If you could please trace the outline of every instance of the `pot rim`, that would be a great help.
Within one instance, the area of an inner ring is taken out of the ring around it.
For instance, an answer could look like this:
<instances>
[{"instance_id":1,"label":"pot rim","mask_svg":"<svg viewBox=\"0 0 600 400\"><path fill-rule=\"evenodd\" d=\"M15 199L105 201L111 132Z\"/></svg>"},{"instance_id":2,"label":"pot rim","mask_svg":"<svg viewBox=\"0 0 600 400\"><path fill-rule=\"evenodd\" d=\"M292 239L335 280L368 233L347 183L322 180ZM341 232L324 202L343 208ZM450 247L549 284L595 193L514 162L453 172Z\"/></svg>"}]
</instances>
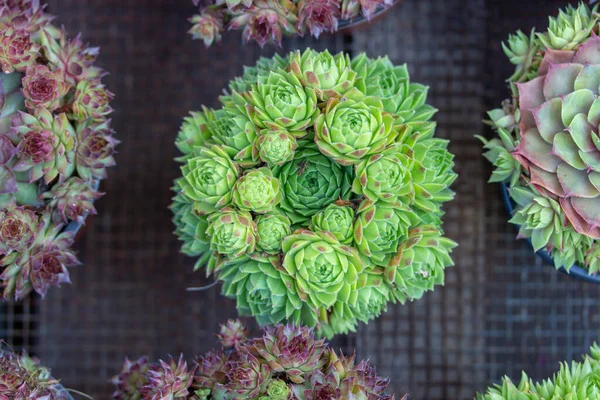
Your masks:
<instances>
[{"instance_id":1,"label":"pot rim","mask_svg":"<svg viewBox=\"0 0 600 400\"><path fill-rule=\"evenodd\" d=\"M536 252L538 256L539 256L554 267L559 271L574 278L587 282L596 284L600 284L600 274L596 275L590 275L585 269L575 263L568 271L564 267L556 268L551 254L546 249L541 249ZM514 213L514 204L508 192L508 183L501 183L501 192L505 207L511 217ZM533 249L532 241L528 238L526 240L531 248Z\"/></svg>"}]
</instances>

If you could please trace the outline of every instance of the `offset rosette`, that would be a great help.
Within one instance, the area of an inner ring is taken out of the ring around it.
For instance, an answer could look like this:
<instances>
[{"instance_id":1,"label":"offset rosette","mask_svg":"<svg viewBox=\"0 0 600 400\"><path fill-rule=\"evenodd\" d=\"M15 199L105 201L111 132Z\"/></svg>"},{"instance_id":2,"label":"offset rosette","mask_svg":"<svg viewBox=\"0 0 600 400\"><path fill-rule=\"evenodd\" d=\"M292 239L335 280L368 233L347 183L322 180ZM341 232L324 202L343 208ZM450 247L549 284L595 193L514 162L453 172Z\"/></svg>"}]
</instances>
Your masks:
<instances>
[{"instance_id":1,"label":"offset rosette","mask_svg":"<svg viewBox=\"0 0 600 400\"><path fill-rule=\"evenodd\" d=\"M284 238L292 233L290 220L286 216L275 214L269 215L262 215L256 218L257 225L258 241L257 245L263 252L271 254L276 254L280 252L283 238Z\"/></svg>"},{"instance_id":2,"label":"offset rosette","mask_svg":"<svg viewBox=\"0 0 600 400\"><path fill-rule=\"evenodd\" d=\"M253 157L252 148L254 142L258 134L256 127L245 112L241 112L236 107L227 107L213 113L209 111L205 111L206 116L210 121L208 128L211 134L212 139L222 147L229 155L234 160L241 166L246 167L250 167L256 164L256 158Z\"/></svg>"},{"instance_id":3,"label":"offset rosette","mask_svg":"<svg viewBox=\"0 0 600 400\"><path fill-rule=\"evenodd\" d=\"M450 256L450 252L457 244L451 240L443 237L441 232L433 226L424 225L410 230L406 239L399 247L395 259L385 270L386 278L393 282L395 295L401 302L407 298L414 299L421 298L424 292L433 290L434 286L444 282L444 272L445 268L452 266L453 262Z\"/></svg>"},{"instance_id":4,"label":"offset rosette","mask_svg":"<svg viewBox=\"0 0 600 400\"><path fill-rule=\"evenodd\" d=\"M310 49L306 49L303 53L297 52L293 54L290 66L292 73L297 76L304 85L314 89L318 97L322 101L326 101L332 97L340 97L354 87L354 82L356 78L356 73L351 69L349 56L342 53L336 55L332 55L326 50L320 53Z\"/></svg>"},{"instance_id":5,"label":"offset rosette","mask_svg":"<svg viewBox=\"0 0 600 400\"><path fill-rule=\"evenodd\" d=\"M399 202L394 203L376 202L366 200L362 202L357 211L357 217L354 229L354 241L361 254L370 259L372 263L383 266L387 266L391 263L400 243L408 238L408 232L410 228L418 223L418 217L411 211L409 207Z\"/></svg>"},{"instance_id":6,"label":"offset rosette","mask_svg":"<svg viewBox=\"0 0 600 400\"><path fill-rule=\"evenodd\" d=\"M264 130L255 142L254 149L253 149L256 159L256 155L264 162L271 166L277 166L293 160L297 146L296 138L284 130Z\"/></svg>"},{"instance_id":7,"label":"offset rosette","mask_svg":"<svg viewBox=\"0 0 600 400\"><path fill-rule=\"evenodd\" d=\"M239 95L234 94L234 102L238 104L243 103L248 110L249 114L257 126L263 129L269 128L284 129L296 136L304 136L303 132L313 124L318 115L316 92L311 88L303 86L295 75L281 70L271 72L266 76L260 78L257 85L253 87L251 91L245 93L242 100Z\"/></svg>"},{"instance_id":8,"label":"offset rosette","mask_svg":"<svg viewBox=\"0 0 600 400\"><path fill-rule=\"evenodd\" d=\"M210 237L210 248L220 254L233 257L232 258L238 257L247 252L252 253L256 246L256 226L252 219L251 213L238 211L231 208L225 208L217 212L210 215L208 219L209 224L206 232Z\"/></svg>"},{"instance_id":9,"label":"offset rosette","mask_svg":"<svg viewBox=\"0 0 600 400\"><path fill-rule=\"evenodd\" d=\"M199 155L188 159L186 165L182 166L183 179L177 181L177 185L188 198L195 202L195 206L199 213L203 213L212 212L229 204L232 199L232 191L239 174L239 168L231 159L227 153L217 146L201 148Z\"/></svg>"},{"instance_id":10,"label":"offset rosette","mask_svg":"<svg viewBox=\"0 0 600 400\"><path fill-rule=\"evenodd\" d=\"M207 272L223 282L223 294L235 300L240 314L254 317L262 325L289 322L315 328L317 335L327 337L356 330L359 322L366 322L382 314L388 303L415 299L443 282L443 269L452 265L449 255L454 243L441 235L442 205L454 197L448 186L456 179L447 141L434 138L433 107L426 105L427 87L410 82L406 67L395 67L386 59L372 60L361 54L353 60L347 55L309 50L261 60L229 84L230 92L219 98L222 108L193 113L185 119L175 143L181 151L182 175L175 182L176 195L172 207L177 236L183 241L182 252L198 257L195 269L205 265ZM493 116L504 125L516 124L518 114L512 106ZM261 387L274 396L297 395L276 384ZM304 385L324 385L323 377L310 377ZM426 248L435 241L442 249ZM403 274L397 273L401 262L405 263ZM364 390L350 384L349 390ZM415 232L426 232L420 240ZM239 1L231 7L242 7Z\"/></svg>"},{"instance_id":11,"label":"offset rosette","mask_svg":"<svg viewBox=\"0 0 600 400\"><path fill-rule=\"evenodd\" d=\"M294 279L281 266L280 260L276 257L254 254L252 255L245 255L232 260L225 261L217 266L216 273L223 282L223 294L236 300L239 312L243 315L254 316L261 325L270 325L286 320L293 321L298 324L304 324L308 323L314 326L316 322L316 315L307 320L306 315L311 315L310 310L305 301L306 297L298 290Z\"/></svg>"},{"instance_id":12,"label":"offset rosette","mask_svg":"<svg viewBox=\"0 0 600 400\"><path fill-rule=\"evenodd\" d=\"M407 66L394 66L387 56L373 60L362 54L355 58L352 62L353 69L357 71L356 88L361 91L364 95L379 98L382 103L384 111L391 114L394 118L394 125L404 138L415 130L422 136L432 136L436 124L430 120L438 110L426 103L428 92L428 87L417 83L411 82Z\"/></svg>"},{"instance_id":13,"label":"offset rosette","mask_svg":"<svg viewBox=\"0 0 600 400\"><path fill-rule=\"evenodd\" d=\"M283 242L283 249L285 256L282 267L295 279L298 288L315 308L329 309L339 302L353 305L357 303L356 290L364 286L364 281L360 278L364 265L355 249L341 244L331 233L323 231L315 233L307 230L303 230L285 238Z\"/></svg>"},{"instance_id":14,"label":"offset rosette","mask_svg":"<svg viewBox=\"0 0 600 400\"><path fill-rule=\"evenodd\" d=\"M341 244L351 244L353 237L353 226L355 215L353 208L342 203L340 204L332 204L328 206L321 212L312 217L310 228L313 232L326 231L332 234Z\"/></svg>"},{"instance_id":15,"label":"offset rosette","mask_svg":"<svg viewBox=\"0 0 600 400\"><path fill-rule=\"evenodd\" d=\"M273 210L276 205L281 201L282 197L279 180L273 176L272 171L268 168L261 168L248 171L238 179L233 189L233 202L238 209L245 211L251 211L258 214L264 214Z\"/></svg>"},{"instance_id":16,"label":"offset rosette","mask_svg":"<svg viewBox=\"0 0 600 400\"><path fill-rule=\"evenodd\" d=\"M415 160L402 152L402 147L397 145L390 147L383 152L369 157L356 166L356 176L354 180L352 189L355 193L363 195L372 201L382 200L390 202L394 202L403 197L410 198L414 197L413 177L411 173Z\"/></svg>"},{"instance_id":17,"label":"offset rosette","mask_svg":"<svg viewBox=\"0 0 600 400\"><path fill-rule=\"evenodd\" d=\"M315 122L315 141L321 152L342 165L350 165L359 163L364 158L382 151L394 139L392 130L393 118L390 114L383 113L383 106L380 99L373 97L364 97L358 92L346 93L343 101L337 98L333 98L328 101L324 111Z\"/></svg>"}]
</instances>

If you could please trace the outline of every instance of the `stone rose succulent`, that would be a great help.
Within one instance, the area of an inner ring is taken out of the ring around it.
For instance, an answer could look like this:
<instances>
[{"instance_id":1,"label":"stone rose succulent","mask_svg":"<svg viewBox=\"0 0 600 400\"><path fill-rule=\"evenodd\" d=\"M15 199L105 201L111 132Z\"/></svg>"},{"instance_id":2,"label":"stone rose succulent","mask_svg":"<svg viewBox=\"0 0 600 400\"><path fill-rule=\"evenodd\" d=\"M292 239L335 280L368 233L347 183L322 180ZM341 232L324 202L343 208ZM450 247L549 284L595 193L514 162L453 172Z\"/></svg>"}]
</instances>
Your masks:
<instances>
[{"instance_id":1,"label":"stone rose succulent","mask_svg":"<svg viewBox=\"0 0 600 400\"><path fill-rule=\"evenodd\" d=\"M66 389L61 386L59 381L52 377L50 370L40 365L40 360L31 357L25 353L21 354L16 354L10 349L1 348L0 353L0 399L5 400L13 399L18 400L22 399L33 400L69 400L71 397Z\"/></svg>"},{"instance_id":2,"label":"stone rose succulent","mask_svg":"<svg viewBox=\"0 0 600 400\"><path fill-rule=\"evenodd\" d=\"M243 29L242 37L245 42L254 41L262 47L269 42L281 46L282 36L303 35L308 32L317 38L324 32L337 32L339 20L350 20L363 17L369 19L377 12L393 6L393 0L286 0L282 1L268 0L191 0L199 9L199 13L190 18L192 26L189 32L194 39L202 40L207 47L221 40L221 33L226 30Z\"/></svg>"},{"instance_id":3,"label":"stone rose succulent","mask_svg":"<svg viewBox=\"0 0 600 400\"><path fill-rule=\"evenodd\" d=\"M183 253L197 258L195 270L203 268L223 283L222 294L235 300L239 315L254 317L260 325L291 323L314 328L317 335L328 337L356 330L358 324L379 316L390 302L413 300L444 282L444 268L454 265L449 255L455 243L442 236L443 204L455 196L449 187L456 178L447 141L435 138L434 108L426 104L427 87L411 82L406 66L395 67L387 58L373 60L363 55L352 58L342 53L336 55L309 50L259 60L255 67L246 67L243 76L230 81L229 91L219 98L222 107L213 110L205 108L185 118L175 143L183 155L177 159L182 165L182 175L175 180L172 210ZM508 105L504 116L494 112L495 120L506 126L516 123L519 113ZM238 13L245 6L242 1L230 6Z\"/></svg>"},{"instance_id":4,"label":"stone rose succulent","mask_svg":"<svg viewBox=\"0 0 600 400\"><path fill-rule=\"evenodd\" d=\"M93 202L101 196L98 190L99 180L106 178L106 168L115 165L114 154L117 141L106 117L112 110L108 103L112 96L101 82L104 72L93 65L99 50L86 46L79 36L72 38L51 23L55 18L45 12L46 5L36 0L0 0L0 65L4 72L0 76L0 284L4 300L21 300L33 290L44 296L50 287L69 282L69 275L66 268L79 263L70 248L75 230L83 223L86 215L95 212ZM31 392L36 396L43 396L38 392Z\"/></svg>"},{"instance_id":5,"label":"stone rose succulent","mask_svg":"<svg viewBox=\"0 0 600 400\"><path fill-rule=\"evenodd\" d=\"M520 399L527 400L564 399L570 398L577 399L586 398L592 400L600 399L600 387L598 379L600 368L600 348L595 342L590 349L590 355L584 356L582 361L578 362L574 361L561 363L558 372L548 379L536 382L529 378L525 372L522 373L520 382L516 385L507 377L503 378L501 383L487 389L485 393L476 395L476 400L505 400Z\"/></svg>"},{"instance_id":6,"label":"stone rose succulent","mask_svg":"<svg viewBox=\"0 0 600 400\"><path fill-rule=\"evenodd\" d=\"M511 198L517 205L512 222L521 226L518 237L530 239L536 251L541 249L550 253L557 268L563 267L569 270L574 263L581 266L590 265L585 259L589 249L600 239L600 163L600 140L598 134L600 123L600 94L596 80L597 72L600 67L600 38L594 33L598 26L597 5L592 8L581 1L577 8L570 6L560 11L557 18L550 18L550 26L546 31L525 35L521 33L511 37L504 49L511 62L517 65L517 72L510 78L515 101L506 101L501 109L491 110L489 123L499 136L489 140L483 139L486 151L485 156L496 166L491 181L508 184Z\"/></svg>"},{"instance_id":7,"label":"stone rose succulent","mask_svg":"<svg viewBox=\"0 0 600 400\"><path fill-rule=\"evenodd\" d=\"M387 394L388 380L378 376L367 360L358 361L354 356L339 355L322 340L316 339L313 331L305 327L277 324L264 330L263 335L239 344L229 351L210 351L205 356L196 357L195 366L191 370L183 361L148 365L144 357L134 363L126 359L122 372L111 380L116 387L113 397L118 400L160 399L204 400L217 399L298 400L321 399L369 399L394 400L393 395ZM246 329L240 321L228 321L228 325L234 325L242 330ZM189 386L190 374L194 374L193 381ZM223 324L221 330L226 329Z\"/></svg>"}]
</instances>

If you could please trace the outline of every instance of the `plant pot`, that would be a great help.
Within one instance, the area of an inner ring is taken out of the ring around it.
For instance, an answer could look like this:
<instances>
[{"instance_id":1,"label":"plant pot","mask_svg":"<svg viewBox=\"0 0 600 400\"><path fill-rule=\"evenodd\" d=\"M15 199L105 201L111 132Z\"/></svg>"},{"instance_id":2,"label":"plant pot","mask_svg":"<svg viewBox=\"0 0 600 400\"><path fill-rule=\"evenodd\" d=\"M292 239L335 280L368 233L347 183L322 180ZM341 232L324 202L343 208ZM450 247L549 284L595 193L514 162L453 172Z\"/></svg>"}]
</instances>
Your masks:
<instances>
[{"instance_id":1,"label":"plant pot","mask_svg":"<svg viewBox=\"0 0 600 400\"><path fill-rule=\"evenodd\" d=\"M370 20L369 20L361 14L355 18L352 19L340 20L338 24L338 32L344 32L348 33L358 28L365 27L379 19L387 12L400 2L400 0L396 0L392 6L386 8L380 7L372 16Z\"/></svg>"},{"instance_id":2,"label":"plant pot","mask_svg":"<svg viewBox=\"0 0 600 400\"><path fill-rule=\"evenodd\" d=\"M558 269L560 272L580 280L596 284L600 284L600 275L592 275L588 274L587 270L577 265L573 265L568 271L562 267ZM514 215L514 202L510 197L507 184L501 184L501 191L505 207L511 217ZM550 253L544 249L540 249L537 253L540 257L546 261L554 267L554 262ZM533 250L533 245L528 237L527 241Z\"/></svg>"}]
</instances>

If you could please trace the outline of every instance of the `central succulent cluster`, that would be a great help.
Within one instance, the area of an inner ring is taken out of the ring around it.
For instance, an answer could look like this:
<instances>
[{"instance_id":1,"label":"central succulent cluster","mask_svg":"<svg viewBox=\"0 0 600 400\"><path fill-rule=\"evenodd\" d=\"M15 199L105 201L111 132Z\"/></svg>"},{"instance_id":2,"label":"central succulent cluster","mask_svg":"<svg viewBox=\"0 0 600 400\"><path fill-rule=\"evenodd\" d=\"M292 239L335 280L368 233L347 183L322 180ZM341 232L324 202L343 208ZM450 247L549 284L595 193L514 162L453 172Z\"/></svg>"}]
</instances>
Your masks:
<instances>
[{"instance_id":1,"label":"central succulent cluster","mask_svg":"<svg viewBox=\"0 0 600 400\"><path fill-rule=\"evenodd\" d=\"M59 385L59 381L52 378L50 371L39 364L39 360L32 358L25 354L21 355L16 354L12 351L0 349L0 399L31 400L73 400L66 389Z\"/></svg>"},{"instance_id":2,"label":"central succulent cluster","mask_svg":"<svg viewBox=\"0 0 600 400\"><path fill-rule=\"evenodd\" d=\"M394 400L395 396L384 394L389 381L377 376L375 369L366 361L357 362L354 356L339 355L322 340L316 340L313 333L309 328L279 325L265 329L262 337L247 339L248 331L239 321L229 320L218 336L224 348L196 358L194 367L189 368L182 355L177 363L173 358L166 362L162 361L158 364L148 364L146 357L133 362L126 359L121 373L112 379L117 388L112 398L118 400L160 400L164 399L181 400L223 400L227 399L286 400L362 399L367 400Z\"/></svg>"},{"instance_id":3,"label":"central succulent cluster","mask_svg":"<svg viewBox=\"0 0 600 400\"><path fill-rule=\"evenodd\" d=\"M194 24L190 31L194 38L203 40L207 47L213 43L220 41L222 32L226 30L237 29L243 29L243 42L256 41L261 47L270 41L281 45L281 40L284 35L303 35L307 32L316 37L325 32L337 32L339 20L351 20L362 15L369 20L377 10L389 7L393 4L393 0L193 0L194 4L200 7L200 14L193 16L190 21Z\"/></svg>"},{"instance_id":4,"label":"central succulent cluster","mask_svg":"<svg viewBox=\"0 0 600 400\"><path fill-rule=\"evenodd\" d=\"M546 249L551 253L557 267L569 268L576 263L586 267L591 275L600 271L600 140L599 132L600 120L600 39L596 34L598 27L597 6L592 9L583 2L576 8L570 6L556 18L551 18L547 32L528 35L519 32L510 38L504 50L517 68L515 73L509 80L513 89L514 101L505 101L503 108L490 111L491 124L500 136L489 141L485 140L486 156L496 167L491 180L509 183L511 196L518 206L512 222L521 226L519 236L531 239L535 250Z\"/></svg>"},{"instance_id":5,"label":"central succulent cluster","mask_svg":"<svg viewBox=\"0 0 600 400\"><path fill-rule=\"evenodd\" d=\"M561 363L559 372L550 379L539 382L534 382L523 372L521 382L516 386L507 376L503 379L502 384L489 388L487 393L477 395L476 400L557 400L561 399L584 400L600 400L600 348L595 343L590 350L590 355L585 356L582 362L573 361L570 366L567 362Z\"/></svg>"},{"instance_id":6,"label":"central succulent cluster","mask_svg":"<svg viewBox=\"0 0 600 400\"><path fill-rule=\"evenodd\" d=\"M447 140L434 138L435 123L430 121L436 110L426 103L427 87L410 82L406 66L395 66L386 58L371 60L363 54L351 60L342 53L334 56L309 50L282 58L264 59L230 84L231 94L221 97L222 109L197 111L185 120L176 143L184 155L181 159L183 176L175 181L174 220L185 254L199 257L196 268L205 267L223 282L223 294L236 299L240 314L255 316L261 325L290 321L319 329L319 335L329 336L354 330L359 320L365 322L384 311L388 302L414 300L444 281L444 269L453 264L449 254L455 243L444 237L441 229L442 203L454 198L449 186L455 179L452 156L447 150Z\"/></svg>"},{"instance_id":7,"label":"central succulent cluster","mask_svg":"<svg viewBox=\"0 0 600 400\"><path fill-rule=\"evenodd\" d=\"M0 291L0 298L21 300L33 290L44 296L50 287L69 281L68 267L79 263L70 247L74 239L74 232L63 230L71 222L82 223L88 213L96 213L92 202L103 195L97 191L98 181L106 177L106 167L114 165L113 153L117 143L106 117L112 110L109 105L112 95L101 82L104 72L93 66L99 49L86 47L79 37L69 40L65 33L50 23L55 18L47 14L37 0L0 0L0 65L3 71L0 75Z\"/></svg>"}]
</instances>

